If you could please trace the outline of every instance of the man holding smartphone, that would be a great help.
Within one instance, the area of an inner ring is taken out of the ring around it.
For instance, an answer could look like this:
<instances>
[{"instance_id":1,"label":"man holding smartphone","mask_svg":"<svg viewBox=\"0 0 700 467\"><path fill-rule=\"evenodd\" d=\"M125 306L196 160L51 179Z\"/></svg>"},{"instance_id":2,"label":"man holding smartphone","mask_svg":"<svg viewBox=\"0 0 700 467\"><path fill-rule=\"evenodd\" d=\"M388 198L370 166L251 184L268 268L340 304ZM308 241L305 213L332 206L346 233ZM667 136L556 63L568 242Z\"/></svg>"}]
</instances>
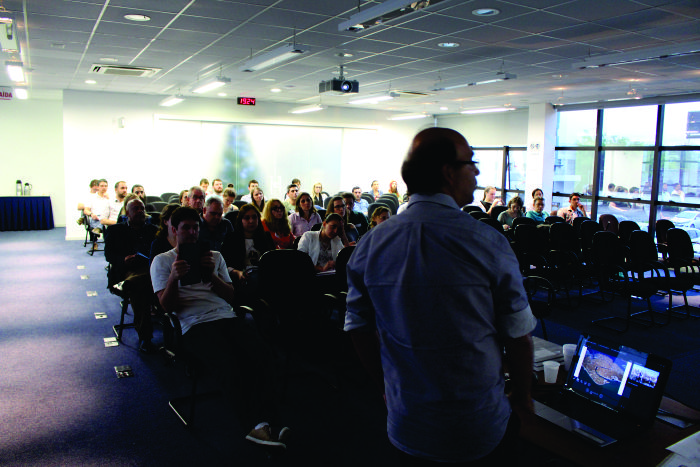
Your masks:
<instances>
[{"instance_id":1,"label":"man holding smartphone","mask_svg":"<svg viewBox=\"0 0 700 467\"><path fill-rule=\"evenodd\" d=\"M171 217L171 228L177 239L177 247L154 258L150 270L154 290L164 310L175 313L182 327L183 342L188 351L205 364L221 383L228 400L232 403L244 425L249 422L253 427L245 438L256 444L275 449L285 449L284 440L290 429L284 427L274 436L271 426L276 415L275 404L276 383L271 350L261 339L255 330L237 317L231 305L234 301L234 290L224 259L218 251L203 250L198 243L200 220L197 210L187 207L175 209Z\"/></svg>"},{"instance_id":2,"label":"man holding smartphone","mask_svg":"<svg viewBox=\"0 0 700 467\"><path fill-rule=\"evenodd\" d=\"M146 223L145 207L140 198L130 200L126 207L127 221L111 226L105 242L105 258L110 263L108 275L108 289L123 280L122 290L129 299L134 315L134 325L139 337L139 349L145 353L151 353L156 350L151 342L153 329L151 321L151 307L153 296L149 271L149 257L151 245L155 238L156 226Z\"/></svg>"},{"instance_id":3,"label":"man holding smartphone","mask_svg":"<svg viewBox=\"0 0 700 467\"><path fill-rule=\"evenodd\" d=\"M557 213L558 217L563 217L568 223L572 224L574 219L578 217L588 217L584 205L580 201L580 194L575 192L569 196L570 206L566 206L560 209Z\"/></svg>"}]
</instances>

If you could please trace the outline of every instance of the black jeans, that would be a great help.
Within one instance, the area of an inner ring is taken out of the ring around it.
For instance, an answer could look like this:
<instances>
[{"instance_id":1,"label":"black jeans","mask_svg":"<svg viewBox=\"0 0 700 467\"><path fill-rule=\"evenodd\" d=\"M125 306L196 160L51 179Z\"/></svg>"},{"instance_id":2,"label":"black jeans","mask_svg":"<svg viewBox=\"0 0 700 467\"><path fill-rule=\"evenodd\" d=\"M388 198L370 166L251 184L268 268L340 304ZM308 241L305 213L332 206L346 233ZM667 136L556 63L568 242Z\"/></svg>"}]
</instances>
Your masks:
<instances>
[{"instance_id":1,"label":"black jeans","mask_svg":"<svg viewBox=\"0 0 700 467\"><path fill-rule=\"evenodd\" d=\"M188 330L183 337L184 344L189 352L215 375L222 387L225 396L237 412L244 426L251 426L261 422L275 423L277 414L277 384L271 350L263 341L255 330L246 324L243 319L223 319L197 324Z\"/></svg>"},{"instance_id":2,"label":"black jeans","mask_svg":"<svg viewBox=\"0 0 700 467\"><path fill-rule=\"evenodd\" d=\"M494 450L484 457L473 461L457 463L450 463L438 462L415 457L397 449L399 460L400 467L428 467L432 466L453 467L485 467L518 465L518 438L520 426L520 420L516 413L512 412L503 438Z\"/></svg>"}]
</instances>

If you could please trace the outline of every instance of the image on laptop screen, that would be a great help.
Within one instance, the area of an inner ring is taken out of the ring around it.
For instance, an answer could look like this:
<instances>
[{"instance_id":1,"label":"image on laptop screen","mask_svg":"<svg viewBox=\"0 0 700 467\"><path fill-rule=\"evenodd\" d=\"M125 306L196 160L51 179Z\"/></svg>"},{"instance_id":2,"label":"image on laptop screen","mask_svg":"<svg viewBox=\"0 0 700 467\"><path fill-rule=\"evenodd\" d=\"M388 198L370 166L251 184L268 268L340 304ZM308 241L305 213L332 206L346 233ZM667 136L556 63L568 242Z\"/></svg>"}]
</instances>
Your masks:
<instances>
[{"instance_id":1,"label":"image on laptop screen","mask_svg":"<svg viewBox=\"0 0 700 467\"><path fill-rule=\"evenodd\" d=\"M641 420L653 419L662 396L670 368L670 361L663 358L645 353L623 345L615 347L590 336L581 336L574 361L566 384L566 388L592 401Z\"/></svg>"}]
</instances>

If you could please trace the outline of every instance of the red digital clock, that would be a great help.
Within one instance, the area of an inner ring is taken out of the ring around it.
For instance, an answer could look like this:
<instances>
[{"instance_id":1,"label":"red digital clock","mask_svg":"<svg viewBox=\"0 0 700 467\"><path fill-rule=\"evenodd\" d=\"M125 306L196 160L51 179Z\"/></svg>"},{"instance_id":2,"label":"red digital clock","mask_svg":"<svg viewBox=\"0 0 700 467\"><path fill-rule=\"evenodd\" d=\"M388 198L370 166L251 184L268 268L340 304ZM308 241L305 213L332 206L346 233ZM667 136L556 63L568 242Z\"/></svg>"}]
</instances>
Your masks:
<instances>
[{"instance_id":1,"label":"red digital clock","mask_svg":"<svg viewBox=\"0 0 700 467\"><path fill-rule=\"evenodd\" d=\"M237 100L238 105L252 105L252 106L256 105L256 98L250 97L238 97Z\"/></svg>"}]
</instances>

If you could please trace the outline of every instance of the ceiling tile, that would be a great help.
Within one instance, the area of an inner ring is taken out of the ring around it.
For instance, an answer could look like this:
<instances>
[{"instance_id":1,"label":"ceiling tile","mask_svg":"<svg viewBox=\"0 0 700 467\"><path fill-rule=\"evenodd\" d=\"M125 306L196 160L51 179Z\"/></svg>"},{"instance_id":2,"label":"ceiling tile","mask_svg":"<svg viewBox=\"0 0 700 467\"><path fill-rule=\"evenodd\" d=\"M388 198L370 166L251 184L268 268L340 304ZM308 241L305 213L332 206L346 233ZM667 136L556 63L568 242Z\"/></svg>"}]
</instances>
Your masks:
<instances>
[{"instance_id":1,"label":"ceiling tile","mask_svg":"<svg viewBox=\"0 0 700 467\"><path fill-rule=\"evenodd\" d=\"M507 19L496 23L500 26L520 31L531 33L543 33L569 26L580 23L580 21L571 19L557 14L553 14L546 11L535 11L516 17Z\"/></svg>"},{"instance_id":2,"label":"ceiling tile","mask_svg":"<svg viewBox=\"0 0 700 467\"><path fill-rule=\"evenodd\" d=\"M595 5L591 5L590 0L575 0L571 2L563 2L561 5L549 8L548 11L573 18L583 21L594 21L628 14L648 8L636 2L625 0L596 0Z\"/></svg>"}]
</instances>

